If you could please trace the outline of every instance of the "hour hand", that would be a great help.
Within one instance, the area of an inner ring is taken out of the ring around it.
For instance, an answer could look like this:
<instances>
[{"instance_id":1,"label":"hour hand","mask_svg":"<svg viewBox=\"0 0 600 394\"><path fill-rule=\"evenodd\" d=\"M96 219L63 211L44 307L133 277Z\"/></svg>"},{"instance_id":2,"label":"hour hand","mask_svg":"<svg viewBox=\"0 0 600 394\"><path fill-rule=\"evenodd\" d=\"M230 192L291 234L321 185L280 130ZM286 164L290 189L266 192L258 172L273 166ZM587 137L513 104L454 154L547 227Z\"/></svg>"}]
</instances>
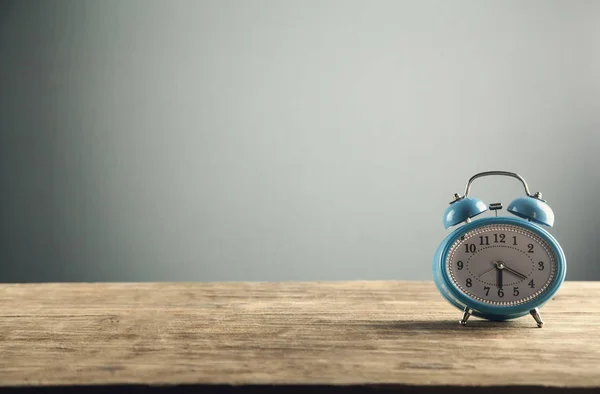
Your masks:
<instances>
[{"instance_id":1,"label":"hour hand","mask_svg":"<svg viewBox=\"0 0 600 394\"><path fill-rule=\"evenodd\" d=\"M504 269L505 269L509 272L522 279L527 279L527 276L526 276L519 272L509 267L504 264Z\"/></svg>"}]
</instances>

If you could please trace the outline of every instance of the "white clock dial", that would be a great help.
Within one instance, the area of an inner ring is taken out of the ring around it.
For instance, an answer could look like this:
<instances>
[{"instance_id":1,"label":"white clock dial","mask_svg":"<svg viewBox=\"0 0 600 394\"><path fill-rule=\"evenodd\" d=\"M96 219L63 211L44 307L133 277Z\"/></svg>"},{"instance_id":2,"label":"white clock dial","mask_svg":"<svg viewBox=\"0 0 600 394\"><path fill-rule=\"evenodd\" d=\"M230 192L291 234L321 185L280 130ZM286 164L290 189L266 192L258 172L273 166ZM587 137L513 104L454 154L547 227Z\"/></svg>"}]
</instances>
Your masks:
<instances>
[{"instance_id":1,"label":"white clock dial","mask_svg":"<svg viewBox=\"0 0 600 394\"><path fill-rule=\"evenodd\" d=\"M446 268L450 278L460 290L470 297L482 302L498 305L517 305L535 298L544 292L554 279L557 268L557 260L549 244L533 232L522 227L508 224L489 224L467 232L452 244L446 260Z\"/></svg>"}]
</instances>

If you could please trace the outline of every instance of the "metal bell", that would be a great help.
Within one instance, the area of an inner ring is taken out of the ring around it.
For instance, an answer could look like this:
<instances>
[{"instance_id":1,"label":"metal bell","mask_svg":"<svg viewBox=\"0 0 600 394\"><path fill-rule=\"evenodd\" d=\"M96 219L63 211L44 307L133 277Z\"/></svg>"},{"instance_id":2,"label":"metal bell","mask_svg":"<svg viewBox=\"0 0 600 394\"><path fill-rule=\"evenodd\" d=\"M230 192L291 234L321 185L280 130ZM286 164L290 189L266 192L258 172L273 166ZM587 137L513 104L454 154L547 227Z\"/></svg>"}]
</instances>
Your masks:
<instances>
[{"instance_id":1,"label":"metal bell","mask_svg":"<svg viewBox=\"0 0 600 394\"><path fill-rule=\"evenodd\" d=\"M488 209L487 205L481 200L473 197L460 197L455 195L456 199L450 203L450 205L446 210L444 214L443 223L445 229L465 221L484 212Z\"/></svg>"},{"instance_id":2,"label":"metal bell","mask_svg":"<svg viewBox=\"0 0 600 394\"><path fill-rule=\"evenodd\" d=\"M535 223L552 227L555 219L553 211L545 201L541 199L541 193L537 193L526 197L520 197L512 201L507 208L507 211L517 216L531 221Z\"/></svg>"}]
</instances>

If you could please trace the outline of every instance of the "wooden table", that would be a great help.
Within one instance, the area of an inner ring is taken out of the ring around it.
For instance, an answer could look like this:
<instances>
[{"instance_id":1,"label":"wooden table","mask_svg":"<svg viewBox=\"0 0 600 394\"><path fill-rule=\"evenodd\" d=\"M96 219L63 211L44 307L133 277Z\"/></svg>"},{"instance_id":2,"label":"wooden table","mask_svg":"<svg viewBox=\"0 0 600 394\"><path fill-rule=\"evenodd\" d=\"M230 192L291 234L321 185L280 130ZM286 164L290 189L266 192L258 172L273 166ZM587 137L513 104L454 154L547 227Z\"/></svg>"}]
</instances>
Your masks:
<instances>
[{"instance_id":1,"label":"wooden table","mask_svg":"<svg viewBox=\"0 0 600 394\"><path fill-rule=\"evenodd\" d=\"M444 386L443 393L469 393L483 390L487 393L519 392L531 393L532 386L547 386L549 392L600 389L600 282L566 282L553 300L540 310L547 325L539 329L530 315L511 322L495 323L472 318L464 328L457 324L461 313L443 300L431 282L358 281L318 283L226 283L34 284L0 285L0 392L76 392L95 393L109 387L111 392L155 393L196 392L278 392L295 393L306 392L307 385L321 392L419 392Z\"/></svg>"}]
</instances>

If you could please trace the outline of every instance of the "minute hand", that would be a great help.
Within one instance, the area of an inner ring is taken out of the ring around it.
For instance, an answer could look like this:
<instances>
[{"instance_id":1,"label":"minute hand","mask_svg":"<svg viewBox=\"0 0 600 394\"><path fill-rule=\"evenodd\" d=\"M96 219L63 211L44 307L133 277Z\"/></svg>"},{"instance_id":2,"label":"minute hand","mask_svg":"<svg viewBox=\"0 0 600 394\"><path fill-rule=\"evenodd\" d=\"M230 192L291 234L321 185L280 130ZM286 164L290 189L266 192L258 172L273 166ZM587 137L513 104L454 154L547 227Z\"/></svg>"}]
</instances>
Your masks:
<instances>
[{"instance_id":1,"label":"minute hand","mask_svg":"<svg viewBox=\"0 0 600 394\"><path fill-rule=\"evenodd\" d=\"M509 267L504 264L504 269L513 274L521 278L522 279L527 279L527 276L526 276L519 272Z\"/></svg>"}]
</instances>

